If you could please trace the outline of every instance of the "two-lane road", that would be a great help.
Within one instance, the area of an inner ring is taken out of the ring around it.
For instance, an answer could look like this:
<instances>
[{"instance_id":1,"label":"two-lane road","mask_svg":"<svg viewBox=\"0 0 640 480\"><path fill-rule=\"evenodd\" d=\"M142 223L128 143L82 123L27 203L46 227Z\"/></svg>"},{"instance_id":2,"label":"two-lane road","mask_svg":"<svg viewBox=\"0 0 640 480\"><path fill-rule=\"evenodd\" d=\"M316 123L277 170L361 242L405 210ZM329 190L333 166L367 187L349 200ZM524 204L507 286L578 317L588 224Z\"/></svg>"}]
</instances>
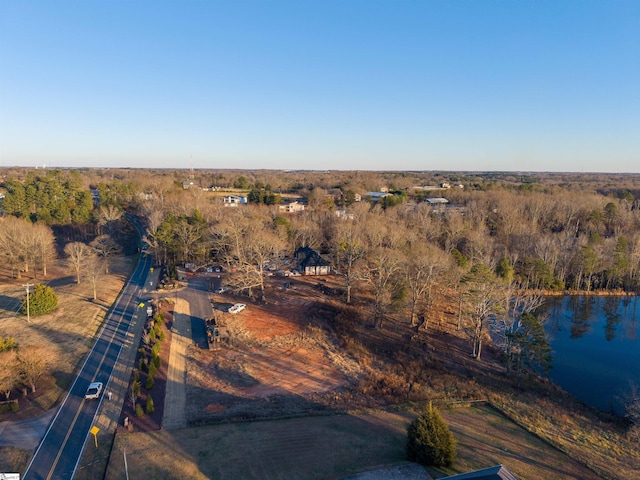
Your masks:
<instances>
[{"instance_id":1,"label":"two-lane road","mask_svg":"<svg viewBox=\"0 0 640 480\"><path fill-rule=\"evenodd\" d=\"M145 283L152 261L150 256L142 255L134 273L123 290L96 341L70 391L51 424L39 446L23 478L29 480L71 479L77 466L85 441L94 422L95 416L103 397L97 400L85 400L84 395L91 382L102 382L104 386L103 395L108 389L108 383L122 348L125 343L130 324L138 306L140 292Z\"/></svg>"}]
</instances>

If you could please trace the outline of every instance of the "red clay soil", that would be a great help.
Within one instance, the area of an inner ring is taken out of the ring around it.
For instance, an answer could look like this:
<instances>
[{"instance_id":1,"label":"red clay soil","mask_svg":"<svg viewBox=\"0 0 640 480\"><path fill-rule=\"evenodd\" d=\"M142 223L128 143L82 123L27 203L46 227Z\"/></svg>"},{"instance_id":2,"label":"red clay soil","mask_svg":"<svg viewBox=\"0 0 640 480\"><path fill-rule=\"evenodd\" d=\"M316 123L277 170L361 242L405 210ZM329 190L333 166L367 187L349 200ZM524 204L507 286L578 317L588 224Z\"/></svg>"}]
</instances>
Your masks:
<instances>
[{"instance_id":1,"label":"red clay soil","mask_svg":"<svg viewBox=\"0 0 640 480\"><path fill-rule=\"evenodd\" d=\"M153 400L154 408L154 412L150 414L144 413L143 417L136 417L135 412L135 407L127 396L121 415L118 429L118 433L126 432L128 430L123 425L126 417L130 418L128 423L132 424L132 431L141 432L146 432L160 430L163 418L168 365L171 342L171 327L173 320L173 306L170 307L161 302L160 310L164 313L165 318L163 328L165 338L161 343L160 353L161 365L154 377L154 385L151 391L147 391L145 387L147 379L147 373L139 371L140 389L140 395L136 402L145 410L147 395L151 395ZM133 380L133 370L127 390L130 391ZM141 355L138 351L136 358L136 365L138 365Z\"/></svg>"}]
</instances>

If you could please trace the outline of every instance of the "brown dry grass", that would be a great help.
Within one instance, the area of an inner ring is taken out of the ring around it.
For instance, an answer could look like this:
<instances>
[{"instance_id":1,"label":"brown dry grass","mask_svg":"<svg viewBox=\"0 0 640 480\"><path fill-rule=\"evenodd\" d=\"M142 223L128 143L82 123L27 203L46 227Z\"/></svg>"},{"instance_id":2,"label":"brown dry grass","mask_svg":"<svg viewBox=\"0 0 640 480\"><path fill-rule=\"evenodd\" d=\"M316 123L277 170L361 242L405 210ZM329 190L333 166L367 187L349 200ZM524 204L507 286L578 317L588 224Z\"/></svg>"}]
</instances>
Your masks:
<instances>
[{"instance_id":1,"label":"brown dry grass","mask_svg":"<svg viewBox=\"0 0 640 480\"><path fill-rule=\"evenodd\" d=\"M442 410L443 417L449 426L457 442L458 457L455 463L455 473L464 472L500 464L504 464L518 479L568 479L597 480L601 477L586 467L519 426L489 406L476 407L446 410Z\"/></svg>"},{"instance_id":2,"label":"brown dry grass","mask_svg":"<svg viewBox=\"0 0 640 480\"><path fill-rule=\"evenodd\" d=\"M61 260L50 268L46 279L25 275L20 280L9 278L10 272L0 268L0 336L13 336L19 345L34 345L51 350L55 358L49 374L40 379L36 393L19 397L20 408L18 412L0 415L0 421L30 418L50 410L63 399L92 345L106 313L118 295L135 262L136 257L114 257L111 263L111 273L101 278L97 301L92 301L93 293L88 281L77 285ZM21 284L26 283L47 283L53 287L59 299L59 307L52 313L31 318L31 323L26 323L26 317L17 313L20 303L25 291ZM32 453L12 448L0 448L0 457L9 464L1 471L23 471Z\"/></svg>"},{"instance_id":3,"label":"brown dry grass","mask_svg":"<svg viewBox=\"0 0 640 480\"><path fill-rule=\"evenodd\" d=\"M31 452L26 450L12 447L2 447L0 450L0 472L10 473L8 472L16 473L25 471L31 456Z\"/></svg>"},{"instance_id":4,"label":"brown dry grass","mask_svg":"<svg viewBox=\"0 0 640 480\"><path fill-rule=\"evenodd\" d=\"M241 478L248 480L270 478L307 479L333 479L363 471L405 462L406 426L415 415L408 412L373 411L365 414L322 416L258 422L246 422L197 427L169 432L118 434L106 478L110 480L124 477L123 451L127 452L130 478L203 479ZM598 478L595 474L515 424L490 407L474 407L442 411L458 442L458 459L450 470L444 471L428 469L433 478L503 463L522 480L544 478L589 480Z\"/></svg>"},{"instance_id":5,"label":"brown dry grass","mask_svg":"<svg viewBox=\"0 0 640 480\"><path fill-rule=\"evenodd\" d=\"M40 283L42 279L27 278L23 275L21 280L12 279L0 275L0 336L12 336L20 346L31 345L50 348L55 354L57 360L51 367L54 382L47 385L52 388L47 393L47 401L42 399L35 411L30 404L13 418L31 416L47 410L60 400L70 385L78 368L93 344L98 330L106 313L119 293L135 259L131 257L117 257L112 260L111 273L101 278L98 300L92 301L93 293L88 281L77 285L61 261L49 270L49 275L45 281L54 288L59 300L57 309L53 313L32 317L28 324L25 316L15 312L14 307L19 304L25 290L17 287L23 283Z\"/></svg>"}]
</instances>

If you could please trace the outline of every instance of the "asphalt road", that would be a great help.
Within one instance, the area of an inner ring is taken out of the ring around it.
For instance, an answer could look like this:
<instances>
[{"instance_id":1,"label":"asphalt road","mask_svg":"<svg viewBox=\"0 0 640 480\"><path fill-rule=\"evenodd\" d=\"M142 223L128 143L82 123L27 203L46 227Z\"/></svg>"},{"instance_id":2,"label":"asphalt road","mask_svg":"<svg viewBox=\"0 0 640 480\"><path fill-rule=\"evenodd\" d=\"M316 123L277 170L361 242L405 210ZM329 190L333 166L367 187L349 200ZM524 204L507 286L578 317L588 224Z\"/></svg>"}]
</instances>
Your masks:
<instances>
[{"instance_id":1,"label":"asphalt road","mask_svg":"<svg viewBox=\"0 0 640 480\"><path fill-rule=\"evenodd\" d=\"M191 321L191 335L194 344L201 348L205 349L209 348L206 332L206 327L205 318L213 316L213 311L208 291L210 285L207 278L202 278L196 277L189 280L189 288L183 290L180 296L189 302Z\"/></svg>"},{"instance_id":2,"label":"asphalt road","mask_svg":"<svg viewBox=\"0 0 640 480\"><path fill-rule=\"evenodd\" d=\"M23 479L30 480L71 479L76 469L86 440L94 421L97 410L104 397L105 392L109 390L109 380L127 336L131 321L140 301L139 296L152 263L152 258L148 255L142 255L134 273L124 288L85 362L69 393L54 418L28 467ZM85 400L84 396L90 382L102 382L105 386L101 398L97 400Z\"/></svg>"}]
</instances>

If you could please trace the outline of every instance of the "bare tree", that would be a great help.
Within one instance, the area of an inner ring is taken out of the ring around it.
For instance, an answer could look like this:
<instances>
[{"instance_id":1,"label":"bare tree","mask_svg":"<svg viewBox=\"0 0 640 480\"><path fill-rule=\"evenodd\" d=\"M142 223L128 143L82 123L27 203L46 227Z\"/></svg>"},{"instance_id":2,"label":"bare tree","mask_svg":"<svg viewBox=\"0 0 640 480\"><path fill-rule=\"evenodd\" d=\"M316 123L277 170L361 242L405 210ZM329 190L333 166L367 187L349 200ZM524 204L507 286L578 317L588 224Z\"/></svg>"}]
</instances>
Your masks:
<instances>
[{"instance_id":1,"label":"bare tree","mask_svg":"<svg viewBox=\"0 0 640 480\"><path fill-rule=\"evenodd\" d=\"M93 292L93 301L97 300L97 289L99 282L100 278L104 275L106 269L104 265L108 262L105 259L96 255L93 255L87 259L85 270L85 276L89 281L91 285Z\"/></svg>"},{"instance_id":2,"label":"bare tree","mask_svg":"<svg viewBox=\"0 0 640 480\"><path fill-rule=\"evenodd\" d=\"M482 264L477 264L472 267L469 273L464 276L461 281L465 287L465 297L468 303L469 315L467 324L465 328L473 343L473 356L480 361L483 341L492 316L503 313L504 309L504 285L500 282L489 268Z\"/></svg>"},{"instance_id":3,"label":"bare tree","mask_svg":"<svg viewBox=\"0 0 640 480\"><path fill-rule=\"evenodd\" d=\"M401 268L401 258L397 250L383 247L378 247L367 255L366 259L359 272L359 279L370 285L373 289L374 296L373 311L373 326L376 328L381 328L384 315L391 302L392 289L395 285L396 276Z\"/></svg>"},{"instance_id":4,"label":"bare tree","mask_svg":"<svg viewBox=\"0 0 640 480\"><path fill-rule=\"evenodd\" d=\"M110 205L102 206L100 207L96 215L98 224L99 227L111 235L117 227L118 222L122 217L124 212L121 209L114 205L108 204Z\"/></svg>"},{"instance_id":5,"label":"bare tree","mask_svg":"<svg viewBox=\"0 0 640 480\"><path fill-rule=\"evenodd\" d=\"M6 400L9 401L12 390L20 383L20 377L16 355L16 350L9 350L7 351L0 351L0 365L3 365L0 369L0 393L4 394Z\"/></svg>"},{"instance_id":6,"label":"bare tree","mask_svg":"<svg viewBox=\"0 0 640 480\"><path fill-rule=\"evenodd\" d=\"M87 245L81 242L73 242L66 245L64 249L68 262L75 272L77 284L81 284L81 275L85 267L94 253L92 249Z\"/></svg>"},{"instance_id":7,"label":"bare tree","mask_svg":"<svg viewBox=\"0 0 640 480\"><path fill-rule=\"evenodd\" d=\"M0 222L0 255L3 257L5 265L11 266L12 275L16 274L16 278L20 279L22 270L28 270L28 266L30 257L28 252L31 223L23 219L12 217L8 217Z\"/></svg>"},{"instance_id":8,"label":"bare tree","mask_svg":"<svg viewBox=\"0 0 640 480\"><path fill-rule=\"evenodd\" d=\"M448 269L449 259L442 251L415 240L405 252L402 268L405 280L409 290L410 300L410 323L412 327L417 325L417 315L420 308L424 306L427 310L425 317L424 327L427 328L430 314L429 310L432 302L432 290L438 281L442 281L442 274Z\"/></svg>"},{"instance_id":9,"label":"bare tree","mask_svg":"<svg viewBox=\"0 0 640 480\"><path fill-rule=\"evenodd\" d=\"M108 260L111 256L116 254L120 249L118 245L112 238L110 235L105 234L97 237L89 244L94 250L96 254L104 259L104 263L105 273L109 274L109 262Z\"/></svg>"},{"instance_id":10,"label":"bare tree","mask_svg":"<svg viewBox=\"0 0 640 480\"><path fill-rule=\"evenodd\" d=\"M343 276L345 282L346 296L346 304L351 303L352 288L358 277L357 266L359 262L364 256L366 252L366 248L357 224L349 219L337 225L337 231L334 240L334 255L338 268Z\"/></svg>"},{"instance_id":11,"label":"bare tree","mask_svg":"<svg viewBox=\"0 0 640 480\"><path fill-rule=\"evenodd\" d=\"M158 231L164 219L164 213L160 210L155 209L150 212L147 217L148 221L148 226L147 233L143 239L149 246L151 253L153 253L156 263L160 263L161 259L166 263L166 246L160 240L158 237ZM162 259L162 254L164 255Z\"/></svg>"},{"instance_id":12,"label":"bare tree","mask_svg":"<svg viewBox=\"0 0 640 480\"><path fill-rule=\"evenodd\" d=\"M521 328L522 316L533 312L541 306L544 302L544 297L539 294L532 294L512 283L502 290L504 297L504 311L502 315L497 315L493 317L494 321L492 327L498 342L502 342L502 347L507 358L507 368L511 368L512 364L511 360L512 356L514 334Z\"/></svg>"},{"instance_id":13,"label":"bare tree","mask_svg":"<svg viewBox=\"0 0 640 480\"><path fill-rule=\"evenodd\" d=\"M199 226L191 224L185 220L175 223L174 231L183 254L183 259L186 261L190 261L193 259L194 247L202 238L202 232Z\"/></svg>"},{"instance_id":14,"label":"bare tree","mask_svg":"<svg viewBox=\"0 0 640 480\"><path fill-rule=\"evenodd\" d=\"M275 233L268 231L255 231L248 235L243 246L242 262L240 262L238 272L233 276L232 280L238 289L244 289L250 292L254 288L259 288L262 301L266 300L264 281L268 271L268 266L278 260L280 253L284 247L281 240Z\"/></svg>"},{"instance_id":15,"label":"bare tree","mask_svg":"<svg viewBox=\"0 0 640 480\"><path fill-rule=\"evenodd\" d=\"M135 409L136 405L136 402L138 398L138 393L136 385L132 382L132 383L128 391L128 397L130 402L134 409Z\"/></svg>"},{"instance_id":16,"label":"bare tree","mask_svg":"<svg viewBox=\"0 0 640 480\"><path fill-rule=\"evenodd\" d=\"M47 267L50 262L54 260L57 256L55 248L55 238L50 227L41 223L36 223L33 227L32 237L34 250L36 254L37 261L42 268L43 276L47 277Z\"/></svg>"},{"instance_id":17,"label":"bare tree","mask_svg":"<svg viewBox=\"0 0 640 480\"><path fill-rule=\"evenodd\" d=\"M316 249L320 246L322 239L322 235L317 218L306 212L302 215L299 215L292 218L291 223L293 229L294 241L294 249L302 247L308 247Z\"/></svg>"},{"instance_id":18,"label":"bare tree","mask_svg":"<svg viewBox=\"0 0 640 480\"><path fill-rule=\"evenodd\" d=\"M17 359L22 380L30 386L32 393L36 393L36 387L39 380L42 376L46 374L49 368L53 363L55 355L54 351L47 347L27 345L20 348L18 352Z\"/></svg>"}]
</instances>

